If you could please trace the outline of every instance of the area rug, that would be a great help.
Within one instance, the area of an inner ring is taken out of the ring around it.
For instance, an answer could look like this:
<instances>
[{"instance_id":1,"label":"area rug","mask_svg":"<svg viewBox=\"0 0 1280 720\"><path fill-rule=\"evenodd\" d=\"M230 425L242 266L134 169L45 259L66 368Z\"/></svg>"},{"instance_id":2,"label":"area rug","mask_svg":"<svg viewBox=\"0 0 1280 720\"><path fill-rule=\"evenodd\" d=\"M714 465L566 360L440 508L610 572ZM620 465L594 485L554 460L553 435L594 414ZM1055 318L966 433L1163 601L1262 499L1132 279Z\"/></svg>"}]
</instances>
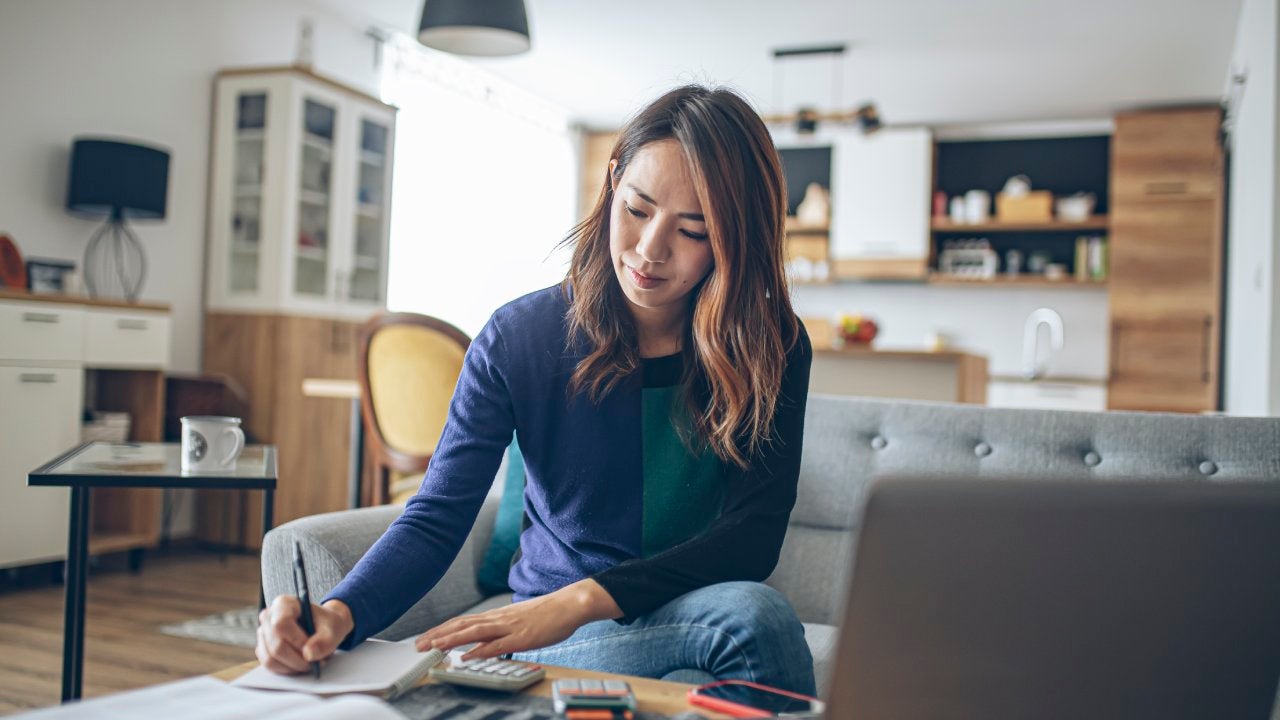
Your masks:
<instances>
[{"instance_id":1,"label":"area rug","mask_svg":"<svg viewBox=\"0 0 1280 720\"><path fill-rule=\"evenodd\" d=\"M162 626L159 631L168 635L242 647L255 647L258 619L258 609L256 605L252 605L176 624Z\"/></svg>"}]
</instances>

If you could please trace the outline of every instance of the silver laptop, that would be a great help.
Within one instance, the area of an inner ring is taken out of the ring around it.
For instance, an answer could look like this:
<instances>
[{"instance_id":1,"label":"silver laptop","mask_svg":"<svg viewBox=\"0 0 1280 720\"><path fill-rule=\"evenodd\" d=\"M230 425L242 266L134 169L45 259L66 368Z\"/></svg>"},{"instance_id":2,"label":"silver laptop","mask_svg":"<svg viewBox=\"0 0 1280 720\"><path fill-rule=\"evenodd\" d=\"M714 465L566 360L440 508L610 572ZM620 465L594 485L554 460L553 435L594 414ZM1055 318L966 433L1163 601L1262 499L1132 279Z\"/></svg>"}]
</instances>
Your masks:
<instances>
[{"instance_id":1,"label":"silver laptop","mask_svg":"<svg viewBox=\"0 0 1280 720\"><path fill-rule=\"evenodd\" d=\"M974 718L1101 719L1270 718L1280 676L1280 483L925 481L899 480L876 485L866 506L831 681L827 717L839 720Z\"/></svg>"}]
</instances>

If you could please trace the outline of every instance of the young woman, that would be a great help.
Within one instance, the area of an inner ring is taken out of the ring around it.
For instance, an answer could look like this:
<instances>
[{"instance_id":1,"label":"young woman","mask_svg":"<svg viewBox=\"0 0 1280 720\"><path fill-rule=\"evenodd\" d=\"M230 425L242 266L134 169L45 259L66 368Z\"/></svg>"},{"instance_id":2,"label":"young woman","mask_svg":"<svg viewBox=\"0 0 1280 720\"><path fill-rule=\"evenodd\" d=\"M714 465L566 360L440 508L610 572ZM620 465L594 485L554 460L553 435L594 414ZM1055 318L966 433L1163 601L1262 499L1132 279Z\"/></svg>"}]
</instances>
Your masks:
<instances>
[{"instance_id":1,"label":"young woman","mask_svg":"<svg viewBox=\"0 0 1280 720\"><path fill-rule=\"evenodd\" d=\"M520 660L687 681L737 678L811 694L814 690L812 661L800 622L782 594L762 584L776 563L796 494L811 356L810 343L789 302L781 248L787 199L778 156L760 117L733 92L689 85L664 94L629 122L615 144L596 208L566 239L575 249L565 282L518 299L497 311L469 347L441 440L419 492L348 576L313 611L317 632L309 639L299 630L297 598L281 596L262 614L257 655L266 667L281 673L301 672L339 647L351 647L391 624L438 582L467 537L514 430L526 467L525 522L509 578L515 602L507 607L452 619L418 636L419 649L477 644L468 659L511 654Z\"/></svg>"}]
</instances>

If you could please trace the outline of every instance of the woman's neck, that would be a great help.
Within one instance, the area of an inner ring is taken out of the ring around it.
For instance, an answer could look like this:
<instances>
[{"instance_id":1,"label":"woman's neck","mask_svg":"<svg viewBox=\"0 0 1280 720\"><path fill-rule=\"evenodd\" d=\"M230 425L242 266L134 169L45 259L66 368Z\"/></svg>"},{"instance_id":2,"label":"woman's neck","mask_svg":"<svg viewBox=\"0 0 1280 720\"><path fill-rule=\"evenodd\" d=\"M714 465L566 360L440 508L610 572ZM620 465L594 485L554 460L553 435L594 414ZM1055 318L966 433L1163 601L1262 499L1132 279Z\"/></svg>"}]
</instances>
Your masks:
<instances>
[{"instance_id":1,"label":"woman's neck","mask_svg":"<svg viewBox=\"0 0 1280 720\"><path fill-rule=\"evenodd\" d=\"M638 350L642 358L660 357L674 354L680 351L688 314L678 311L673 313L662 309L643 308L631 306L636 329Z\"/></svg>"}]
</instances>

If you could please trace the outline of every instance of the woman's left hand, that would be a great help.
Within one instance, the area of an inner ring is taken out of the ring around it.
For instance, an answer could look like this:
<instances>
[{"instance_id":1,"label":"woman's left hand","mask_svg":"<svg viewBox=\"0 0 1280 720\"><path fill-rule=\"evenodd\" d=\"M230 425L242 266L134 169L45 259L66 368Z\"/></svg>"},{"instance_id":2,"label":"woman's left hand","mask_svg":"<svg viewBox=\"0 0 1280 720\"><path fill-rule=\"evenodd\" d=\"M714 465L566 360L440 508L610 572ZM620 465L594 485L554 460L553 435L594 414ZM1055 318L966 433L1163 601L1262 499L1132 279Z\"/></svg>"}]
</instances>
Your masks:
<instances>
[{"instance_id":1,"label":"woman's left hand","mask_svg":"<svg viewBox=\"0 0 1280 720\"><path fill-rule=\"evenodd\" d=\"M480 643L462 657L466 661L545 647L565 640L579 627L589 622L620 617L623 613L606 590L592 579L585 579L549 594L482 613L460 616L439 625L418 636L415 647L421 652L433 647L445 650L472 643Z\"/></svg>"}]
</instances>

